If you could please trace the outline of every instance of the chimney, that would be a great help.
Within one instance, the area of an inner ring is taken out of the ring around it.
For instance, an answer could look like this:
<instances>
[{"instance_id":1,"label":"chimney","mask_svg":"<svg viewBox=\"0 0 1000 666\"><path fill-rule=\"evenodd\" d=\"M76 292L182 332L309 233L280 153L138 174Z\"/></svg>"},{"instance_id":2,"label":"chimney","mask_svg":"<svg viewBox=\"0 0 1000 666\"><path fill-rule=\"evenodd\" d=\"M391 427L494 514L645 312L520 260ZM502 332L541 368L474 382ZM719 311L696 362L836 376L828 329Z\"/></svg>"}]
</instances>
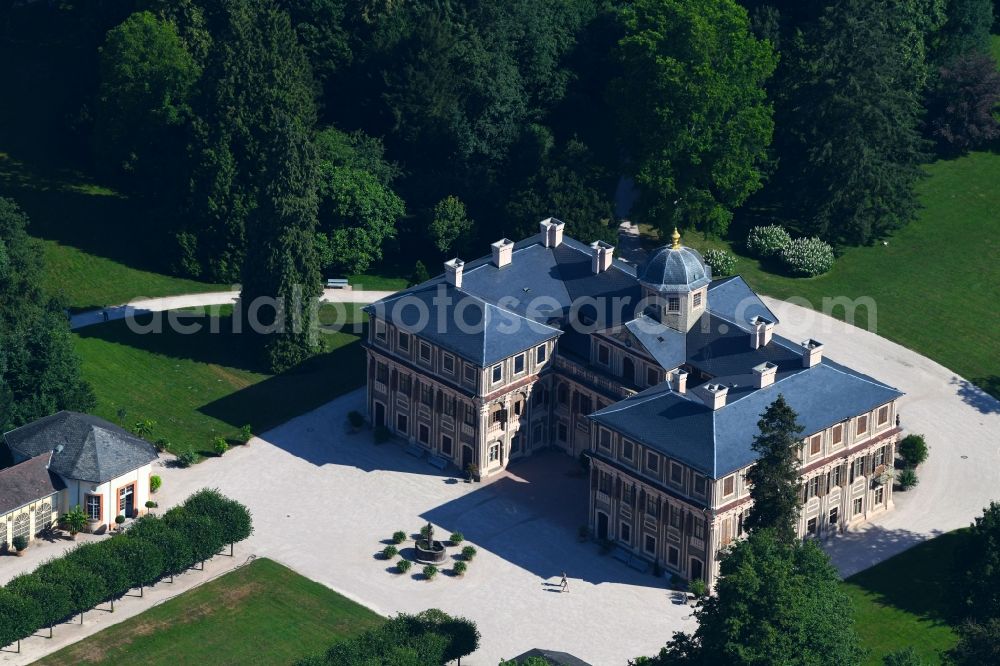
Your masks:
<instances>
[{"instance_id":1,"label":"chimney","mask_svg":"<svg viewBox=\"0 0 1000 666\"><path fill-rule=\"evenodd\" d=\"M765 346L771 342L774 326L774 322L759 316L755 316L750 320L751 328L751 348L758 349Z\"/></svg>"},{"instance_id":2,"label":"chimney","mask_svg":"<svg viewBox=\"0 0 1000 666\"><path fill-rule=\"evenodd\" d=\"M444 271L448 284L449 284L457 288L462 288L462 282L464 263L462 260L456 257L448 261L444 262Z\"/></svg>"},{"instance_id":3,"label":"chimney","mask_svg":"<svg viewBox=\"0 0 1000 666\"><path fill-rule=\"evenodd\" d=\"M688 373L684 370L678 369L671 373L671 378L673 381L673 387L674 391L680 394L686 394Z\"/></svg>"},{"instance_id":4,"label":"chimney","mask_svg":"<svg viewBox=\"0 0 1000 666\"><path fill-rule=\"evenodd\" d=\"M777 369L777 365L771 362L764 362L752 368L754 379L754 386L759 389L764 388L773 384L775 379Z\"/></svg>"},{"instance_id":5,"label":"chimney","mask_svg":"<svg viewBox=\"0 0 1000 666\"><path fill-rule=\"evenodd\" d=\"M802 357L803 367L810 368L820 363L822 359L822 355L823 343L813 339L809 339L801 343L802 349Z\"/></svg>"},{"instance_id":6,"label":"chimney","mask_svg":"<svg viewBox=\"0 0 1000 666\"><path fill-rule=\"evenodd\" d=\"M698 388L701 397L705 404L713 410L717 410L725 406L728 390L727 386L714 383L709 383Z\"/></svg>"},{"instance_id":7,"label":"chimney","mask_svg":"<svg viewBox=\"0 0 1000 666\"><path fill-rule=\"evenodd\" d=\"M613 259L614 247L603 241L594 241L590 246L592 250L592 271L596 274L604 272L611 266Z\"/></svg>"},{"instance_id":8,"label":"chimney","mask_svg":"<svg viewBox=\"0 0 1000 666\"><path fill-rule=\"evenodd\" d=\"M561 221L552 217L550 217L540 222L540 230L543 234L543 242L545 247L558 247L562 241L565 224Z\"/></svg>"},{"instance_id":9,"label":"chimney","mask_svg":"<svg viewBox=\"0 0 1000 666\"><path fill-rule=\"evenodd\" d=\"M491 244L493 264L497 267L501 268L510 264L512 259L513 242L508 239L504 238L492 244Z\"/></svg>"}]
</instances>

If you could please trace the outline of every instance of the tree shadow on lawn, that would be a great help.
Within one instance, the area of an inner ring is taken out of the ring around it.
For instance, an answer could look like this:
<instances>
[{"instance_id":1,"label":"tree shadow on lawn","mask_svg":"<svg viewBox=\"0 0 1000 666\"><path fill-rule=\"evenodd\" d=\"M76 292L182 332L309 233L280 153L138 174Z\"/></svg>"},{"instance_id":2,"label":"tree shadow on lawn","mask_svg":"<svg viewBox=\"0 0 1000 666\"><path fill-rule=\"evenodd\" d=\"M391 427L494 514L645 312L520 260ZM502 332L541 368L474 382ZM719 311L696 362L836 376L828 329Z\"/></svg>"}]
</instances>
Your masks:
<instances>
[{"instance_id":1,"label":"tree shadow on lawn","mask_svg":"<svg viewBox=\"0 0 1000 666\"><path fill-rule=\"evenodd\" d=\"M931 539L905 530L889 530L873 528L862 532L840 536L836 540L864 539L864 544L871 552L898 551L901 545L907 549L884 561L845 579L846 583L874 596L878 603L896 608L927 619L936 624L954 625L962 618L962 605L957 596L957 585L962 568L959 555L969 542L969 533L965 530L937 534Z\"/></svg>"},{"instance_id":2,"label":"tree shadow on lawn","mask_svg":"<svg viewBox=\"0 0 1000 666\"><path fill-rule=\"evenodd\" d=\"M544 579L557 579L564 570L570 579L595 583L616 583L650 587L667 587L664 579L637 572L609 556L601 554L598 544L578 541L579 526L586 524L589 495L589 480L565 473L580 463L560 451L544 451L513 463L508 473L484 484L476 490L424 513L420 516L449 531L460 531L465 537L464 545L474 545ZM472 566L489 567L488 563L478 556Z\"/></svg>"}]
</instances>

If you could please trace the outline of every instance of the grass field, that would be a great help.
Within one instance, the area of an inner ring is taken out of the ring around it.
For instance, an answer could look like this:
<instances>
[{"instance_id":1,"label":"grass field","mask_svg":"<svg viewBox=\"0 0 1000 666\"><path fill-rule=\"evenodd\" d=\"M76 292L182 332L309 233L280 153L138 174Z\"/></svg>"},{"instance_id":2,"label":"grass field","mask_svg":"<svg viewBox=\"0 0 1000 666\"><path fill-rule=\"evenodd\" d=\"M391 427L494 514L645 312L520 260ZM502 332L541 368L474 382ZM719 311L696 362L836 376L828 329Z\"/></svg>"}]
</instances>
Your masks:
<instances>
[{"instance_id":1,"label":"grass field","mask_svg":"<svg viewBox=\"0 0 1000 666\"><path fill-rule=\"evenodd\" d=\"M741 248L731 247L738 255L737 271L759 292L782 299L803 298L815 308L822 309L824 298L843 296L853 299L870 296L876 303L874 332L930 357L1000 398L1000 306L1000 218L995 211L1000 210L1000 153L975 153L957 159L937 162L927 167L928 177L917 186L922 207L919 218L888 239L888 244L846 249L829 274L809 279L788 278L765 270L757 260L740 254ZM682 242L698 249L729 246L724 242L688 232ZM868 310L860 308L855 323L862 328L868 326ZM842 307L830 313L843 319Z\"/></svg>"},{"instance_id":2,"label":"grass field","mask_svg":"<svg viewBox=\"0 0 1000 666\"><path fill-rule=\"evenodd\" d=\"M305 656L320 653L339 639L350 637L381 623L383 619L372 611L270 560L259 559L243 567L85 639L36 662L41 665L82 664L212 664L290 664Z\"/></svg>"},{"instance_id":3,"label":"grass field","mask_svg":"<svg viewBox=\"0 0 1000 666\"><path fill-rule=\"evenodd\" d=\"M879 666L887 653L912 645L927 665L941 663L943 653L956 644L957 637L952 628L956 620L955 607L949 574L953 569L954 555L967 543L968 533L962 529L932 539L847 579L843 585L854 603L856 625L864 646L869 650L868 665Z\"/></svg>"},{"instance_id":4,"label":"grass field","mask_svg":"<svg viewBox=\"0 0 1000 666\"><path fill-rule=\"evenodd\" d=\"M266 373L250 359L241 337L231 332L231 316L223 309L218 317L195 315L179 317L184 324L201 323L202 331L186 336L165 325L162 333L137 334L122 320L80 329L75 335L76 350L81 355L84 376L94 388L99 402L95 414L117 423L119 409L126 409L125 426L149 419L157 424L150 439L167 438L171 452L193 450L207 456L213 437L235 438L241 425L249 423L257 434L323 404L363 383L364 358L360 347L360 332L352 332L353 325L339 331L327 330L320 334L324 352L278 376ZM333 306L323 306L320 319L330 325L335 317ZM347 321L362 321L356 306L350 306ZM144 324L152 319L148 316L138 320ZM219 332L211 333L213 324Z\"/></svg>"}]
</instances>

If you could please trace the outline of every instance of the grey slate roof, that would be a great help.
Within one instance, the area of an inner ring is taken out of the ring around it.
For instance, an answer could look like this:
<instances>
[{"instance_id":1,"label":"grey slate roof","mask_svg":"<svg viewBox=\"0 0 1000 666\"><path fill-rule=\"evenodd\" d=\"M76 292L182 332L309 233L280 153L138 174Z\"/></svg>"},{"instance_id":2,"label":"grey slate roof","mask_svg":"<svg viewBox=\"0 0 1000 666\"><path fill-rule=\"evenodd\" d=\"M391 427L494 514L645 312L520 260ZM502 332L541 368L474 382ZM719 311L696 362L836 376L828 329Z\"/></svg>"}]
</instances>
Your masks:
<instances>
[{"instance_id":1,"label":"grey slate roof","mask_svg":"<svg viewBox=\"0 0 1000 666\"><path fill-rule=\"evenodd\" d=\"M66 487L62 480L48 469L49 453L43 453L18 464L0 471L0 515L55 494Z\"/></svg>"},{"instance_id":2,"label":"grey slate roof","mask_svg":"<svg viewBox=\"0 0 1000 666\"><path fill-rule=\"evenodd\" d=\"M67 411L61 411L6 433L4 437L16 460L53 452L49 469L65 479L102 483L137 469L157 459L157 452L151 444L117 426L95 416Z\"/></svg>"},{"instance_id":3,"label":"grey slate roof","mask_svg":"<svg viewBox=\"0 0 1000 666\"><path fill-rule=\"evenodd\" d=\"M686 338L685 334L661 323L644 314L627 323L626 327L663 369L674 369L685 362L687 351Z\"/></svg>"},{"instance_id":4,"label":"grey slate roof","mask_svg":"<svg viewBox=\"0 0 1000 666\"><path fill-rule=\"evenodd\" d=\"M552 666L591 666L590 664L568 653L564 652L540 648L534 648L513 658L511 661L519 664L532 657L543 659Z\"/></svg>"},{"instance_id":5,"label":"grey slate roof","mask_svg":"<svg viewBox=\"0 0 1000 666\"><path fill-rule=\"evenodd\" d=\"M707 309L714 314L738 326L745 331L752 330L750 322L754 317L762 317L776 324L780 323L776 316L750 288L741 276L733 276L725 279L713 281L709 287L707 302Z\"/></svg>"},{"instance_id":6,"label":"grey slate roof","mask_svg":"<svg viewBox=\"0 0 1000 666\"><path fill-rule=\"evenodd\" d=\"M824 359L819 365L796 372L780 372L773 385L760 389L753 388L751 375L746 374L742 390L730 390L725 407L712 411L690 390L684 395L673 392L665 382L592 414L591 419L686 464L717 480L756 461L751 445L761 413L782 393L803 427L803 436L823 430L835 424L894 400L902 395L898 390ZM715 377L712 382L726 383Z\"/></svg>"},{"instance_id":7,"label":"grey slate roof","mask_svg":"<svg viewBox=\"0 0 1000 666\"><path fill-rule=\"evenodd\" d=\"M664 247L657 251L640 271L640 281L658 290L689 291L705 286L711 281L710 272L701 255L696 250L682 246L676 249Z\"/></svg>"}]
</instances>

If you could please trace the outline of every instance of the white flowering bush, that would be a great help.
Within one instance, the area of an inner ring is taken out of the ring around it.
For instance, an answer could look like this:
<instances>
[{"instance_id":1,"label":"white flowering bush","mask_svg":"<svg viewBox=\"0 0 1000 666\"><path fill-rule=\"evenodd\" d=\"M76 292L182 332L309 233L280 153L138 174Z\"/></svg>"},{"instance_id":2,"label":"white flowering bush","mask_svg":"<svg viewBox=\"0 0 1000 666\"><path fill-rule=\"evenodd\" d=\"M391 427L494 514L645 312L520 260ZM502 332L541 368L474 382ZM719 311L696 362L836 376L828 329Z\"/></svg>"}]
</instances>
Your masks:
<instances>
[{"instance_id":1,"label":"white flowering bush","mask_svg":"<svg viewBox=\"0 0 1000 666\"><path fill-rule=\"evenodd\" d=\"M752 227L746 239L746 247L751 254L760 258L766 258L780 255L781 251L793 241L785 229L778 225Z\"/></svg>"},{"instance_id":2,"label":"white flowering bush","mask_svg":"<svg viewBox=\"0 0 1000 666\"><path fill-rule=\"evenodd\" d=\"M706 262L711 269L713 277L722 277L734 274L736 265L736 257L731 253L725 250L719 249L710 249L705 252L703 256Z\"/></svg>"},{"instance_id":3,"label":"white flowering bush","mask_svg":"<svg viewBox=\"0 0 1000 666\"><path fill-rule=\"evenodd\" d=\"M824 274L832 268L834 261L834 254L831 246L818 238L800 238L792 241L781 251L780 258L787 271L792 275L809 277Z\"/></svg>"}]
</instances>

